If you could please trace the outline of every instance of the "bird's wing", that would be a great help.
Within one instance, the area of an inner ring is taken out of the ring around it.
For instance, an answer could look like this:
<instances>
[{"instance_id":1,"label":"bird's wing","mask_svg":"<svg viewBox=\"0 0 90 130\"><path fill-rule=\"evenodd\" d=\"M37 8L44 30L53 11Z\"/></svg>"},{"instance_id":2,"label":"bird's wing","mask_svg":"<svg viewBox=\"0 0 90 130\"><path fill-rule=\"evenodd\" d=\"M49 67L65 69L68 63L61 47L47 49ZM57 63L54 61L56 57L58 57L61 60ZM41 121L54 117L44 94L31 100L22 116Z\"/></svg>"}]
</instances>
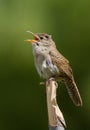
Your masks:
<instances>
[{"instance_id":1,"label":"bird's wing","mask_svg":"<svg viewBox=\"0 0 90 130\"><path fill-rule=\"evenodd\" d=\"M82 106L82 100L80 96L79 91L75 83L73 76L72 70L70 66L69 67L69 63L65 57L60 54L57 50L53 51L49 54L51 54L51 58L53 63L54 64L59 68L60 74L60 78L61 76L62 80L63 78L66 84L66 87L70 96L72 100L76 106Z\"/></svg>"},{"instance_id":2,"label":"bird's wing","mask_svg":"<svg viewBox=\"0 0 90 130\"><path fill-rule=\"evenodd\" d=\"M69 62L59 51L55 50L53 51L50 52L50 53L52 61L52 63L56 65L59 69L62 77L63 76L65 76L63 75L70 77L68 78L72 78L73 75L72 70L69 64Z\"/></svg>"}]
</instances>

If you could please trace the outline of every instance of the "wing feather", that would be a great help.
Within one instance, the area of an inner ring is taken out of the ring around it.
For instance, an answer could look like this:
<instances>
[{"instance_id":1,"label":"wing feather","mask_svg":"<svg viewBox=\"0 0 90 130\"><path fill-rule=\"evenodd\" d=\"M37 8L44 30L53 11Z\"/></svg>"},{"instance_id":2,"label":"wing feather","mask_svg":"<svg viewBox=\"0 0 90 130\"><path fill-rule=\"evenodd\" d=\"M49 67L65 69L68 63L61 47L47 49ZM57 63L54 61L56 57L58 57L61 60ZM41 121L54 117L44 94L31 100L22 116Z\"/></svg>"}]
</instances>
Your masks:
<instances>
[{"instance_id":1,"label":"wing feather","mask_svg":"<svg viewBox=\"0 0 90 130\"><path fill-rule=\"evenodd\" d=\"M55 50L56 51L51 51L50 53L52 61L53 65L54 64L59 68L61 76L64 76L65 75L71 78L72 78L73 74L72 70L69 64L69 62L59 51Z\"/></svg>"},{"instance_id":2,"label":"wing feather","mask_svg":"<svg viewBox=\"0 0 90 130\"><path fill-rule=\"evenodd\" d=\"M53 65L54 64L59 68L60 74L59 76L65 81L67 90L68 90L69 95L76 106L82 106L82 100L80 96L79 91L75 83L72 70L69 64L69 61L61 54L56 50L54 51L53 51L50 53L52 61Z\"/></svg>"}]
</instances>

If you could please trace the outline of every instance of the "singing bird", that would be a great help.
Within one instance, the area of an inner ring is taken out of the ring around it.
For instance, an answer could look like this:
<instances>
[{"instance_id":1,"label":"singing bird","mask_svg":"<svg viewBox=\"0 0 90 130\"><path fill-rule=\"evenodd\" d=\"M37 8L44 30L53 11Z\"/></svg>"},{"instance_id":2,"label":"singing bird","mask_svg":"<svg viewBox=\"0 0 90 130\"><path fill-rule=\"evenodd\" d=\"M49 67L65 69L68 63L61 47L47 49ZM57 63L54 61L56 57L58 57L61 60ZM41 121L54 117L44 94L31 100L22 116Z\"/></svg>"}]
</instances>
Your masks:
<instances>
[{"instance_id":1,"label":"singing bird","mask_svg":"<svg viewBox=\"0 0 90 130\"><path fill-rule=\"evenodd\" d=\"M69 61L57 50L56 45L51 36L52 35L50 35L43 33L37 33L35 34L29 31L27 32L31 33L34 37L34 39L29 39L25 41L33 43L32 44L33 54L34 58L35 66L39 75L41 76L39 77L42 77L47 80L51 78L55 78L56 82L57 80L59 81L63 81L65 84L68 91L69 95L71 98L73 102L76 106L82 106L82 100L78 89L74 79L72 70L69 64Z\"/></svg>"}]
</instances>

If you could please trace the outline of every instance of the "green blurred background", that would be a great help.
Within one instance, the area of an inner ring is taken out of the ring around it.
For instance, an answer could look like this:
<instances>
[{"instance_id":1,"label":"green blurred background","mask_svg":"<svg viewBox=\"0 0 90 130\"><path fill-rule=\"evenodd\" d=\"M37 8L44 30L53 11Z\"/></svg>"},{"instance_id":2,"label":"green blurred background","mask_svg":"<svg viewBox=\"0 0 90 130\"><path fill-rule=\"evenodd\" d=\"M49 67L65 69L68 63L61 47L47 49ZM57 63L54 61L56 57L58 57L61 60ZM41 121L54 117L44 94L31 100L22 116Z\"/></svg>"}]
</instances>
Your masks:
<instances>
[{"instance_id":1,"label":"green blurred background","mask_svg":"<svg viewBox=\"0 0 90 130\"><path fill-rule=\"evenodd\" d=\"M25 129L34 130L36 129L41 130L48 130L47 112L45 92L45 87L40 86L39 83L41 80L36 71L34 64L32 52L32 48L30 44L24 41L25 39L32 38L30 34L26 33L27 30L30 30L36 33L43 32L51 34L53 38L57 45L58 50L60 50L63 55L68 58L73 69L75 78L83 100L83 107L75 107L69 97L65 88L63 84L58 88L57 97L58 103L64 115L67 125L67 130L81 130L90 129L90 1L88 0L56 0L0 0L0 130L27 130Z\"/></svg>"}]
</instances>

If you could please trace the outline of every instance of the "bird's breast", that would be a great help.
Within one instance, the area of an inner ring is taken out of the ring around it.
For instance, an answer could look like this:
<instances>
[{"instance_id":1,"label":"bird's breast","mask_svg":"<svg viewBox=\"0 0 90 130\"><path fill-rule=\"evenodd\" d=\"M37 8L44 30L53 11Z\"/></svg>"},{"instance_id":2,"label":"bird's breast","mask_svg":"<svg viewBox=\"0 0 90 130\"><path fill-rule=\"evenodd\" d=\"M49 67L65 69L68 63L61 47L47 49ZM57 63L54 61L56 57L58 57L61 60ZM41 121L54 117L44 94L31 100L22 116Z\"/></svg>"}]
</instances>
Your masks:
<instances>
[{"instance_id":1,"label":"bird's breast","mask_svg":"<svg viewBox=\"0 0 90 130\"><path fill-rule=\"evenodd\" d=\"M34 54L34 59L36 68L40 76L46 79L47 79L53 76L54 75L58 75L59 74L59 70L56 65L55 65L52 63L50 55Z\"/></svg>"}]
</instances>

